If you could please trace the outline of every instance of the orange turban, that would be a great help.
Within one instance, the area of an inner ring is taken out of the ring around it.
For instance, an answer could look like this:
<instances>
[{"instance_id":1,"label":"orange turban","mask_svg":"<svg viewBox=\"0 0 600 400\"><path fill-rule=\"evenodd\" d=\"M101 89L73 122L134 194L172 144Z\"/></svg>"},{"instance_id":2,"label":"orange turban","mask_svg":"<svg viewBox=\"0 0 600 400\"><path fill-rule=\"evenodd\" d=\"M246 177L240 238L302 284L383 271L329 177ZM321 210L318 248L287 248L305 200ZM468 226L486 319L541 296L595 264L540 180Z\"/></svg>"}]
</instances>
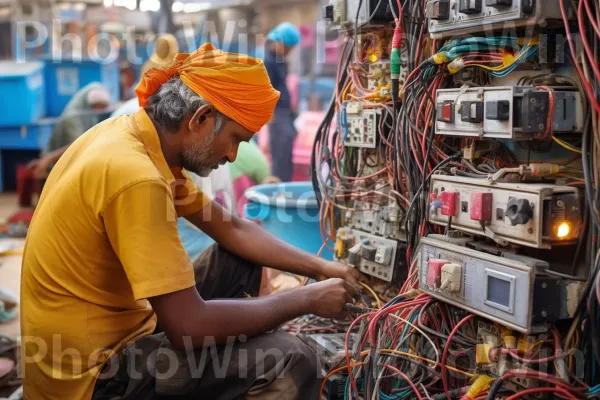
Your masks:
<instances>
[{"instance_id":1,"label":"orange turban","mask_svg":"<svg viewBox=\"0 0 600 400\"><path fill-rule=\"evenodd\" d=\"M189 88L215 106L217 110L253 132L259 131L270 119L280 95L278 91L273 88L262 60L240 54L224 52L215 48L211 43L206 43L193 53L180 53L176 55L172 64L163 68L153 68L145 72L135 90L140 106L145 106L149 98L165 83L172 77L178 76Z\"/></svg>"}]
</instances>

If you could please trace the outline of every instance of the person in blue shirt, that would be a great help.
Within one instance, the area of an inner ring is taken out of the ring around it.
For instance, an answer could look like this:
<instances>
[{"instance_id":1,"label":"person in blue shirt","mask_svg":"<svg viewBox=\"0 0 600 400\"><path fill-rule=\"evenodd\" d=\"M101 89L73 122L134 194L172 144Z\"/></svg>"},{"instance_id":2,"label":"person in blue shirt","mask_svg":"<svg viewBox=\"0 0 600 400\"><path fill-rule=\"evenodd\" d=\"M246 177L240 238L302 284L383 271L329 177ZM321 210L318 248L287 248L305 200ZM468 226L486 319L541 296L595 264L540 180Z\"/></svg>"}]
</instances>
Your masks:
<instances>
[{"instance_id":1,"label":"person in blue shirt","mask_svg":"<svg viewBox=\"0 0 600 400\"><path fill-rule=\"evenodd\" d=\"M288 72L285 58L294 47L300 42L301 36L299 29L293 24L289 22L283 22L275 27L268 33L264 59L264 63L271 81L272 86L281 93L272 118L269 124L270 150L272 161L272 174L285 182L291 181L293 173L293 146L297 133L294 126L295 112L292 108L290 94L286 82Z\"/></svg>"}]
</instances>

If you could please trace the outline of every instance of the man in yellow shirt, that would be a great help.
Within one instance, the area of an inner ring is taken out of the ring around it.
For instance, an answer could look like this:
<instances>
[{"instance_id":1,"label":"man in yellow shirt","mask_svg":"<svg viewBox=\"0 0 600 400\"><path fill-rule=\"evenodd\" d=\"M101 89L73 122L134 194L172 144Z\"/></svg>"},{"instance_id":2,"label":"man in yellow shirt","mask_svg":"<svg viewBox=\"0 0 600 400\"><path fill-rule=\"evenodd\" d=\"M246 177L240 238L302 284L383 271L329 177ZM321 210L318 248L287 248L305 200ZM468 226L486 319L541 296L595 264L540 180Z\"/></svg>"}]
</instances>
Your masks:
<instances>
[{"instance_id":1,"label":"man in yellow shirt","mask_svg":"<svg viewBox=\"0 0 600 400\"><path fill-rule=\"evenodd\" d=\"M148 70L136 90L142 109L133 115L110 119L92 128L73 143L52 169L32 220L24 252L21 296L22 354L25 399L107 399L204 398L208 399L251 398L315 398L319 382L314 354L297 338L280 332L264 333L295 317L312 312L327 318L338 314L357 291L359 273L340 264L318 258L283 243L254 224L232 216L198 190L183 173L183 169L205 176L220 163L235 161L239 144L248 140L269 120L279 95L271 86L261 60L222 52L207 43L193 54L179 54L169 68ZM262 265L315 278L321 282L280 294L253 299L237 299L258 293ZM183 216L218 242L191 265L177 233L176 216Z\"/></svg>"}]
</instances>

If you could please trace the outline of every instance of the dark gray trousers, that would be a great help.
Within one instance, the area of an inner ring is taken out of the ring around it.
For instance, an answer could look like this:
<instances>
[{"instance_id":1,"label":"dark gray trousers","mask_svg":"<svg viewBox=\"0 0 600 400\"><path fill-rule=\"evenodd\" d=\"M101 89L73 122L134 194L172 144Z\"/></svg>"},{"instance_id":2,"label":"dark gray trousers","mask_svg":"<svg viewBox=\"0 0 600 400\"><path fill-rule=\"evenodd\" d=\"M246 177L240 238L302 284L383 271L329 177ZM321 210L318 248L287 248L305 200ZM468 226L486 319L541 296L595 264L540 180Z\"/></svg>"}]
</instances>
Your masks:
<instances>
[{"instance_id":1,"label":"dark gray trousers","mask_svg":"<svg viewBox=\"0 0 600 400\"><path fill-rule=\"evenodd\" d=\"M273 119L269 125L270 149L272 169L272 175L276 176L284 182L288 182L292 180L294 170L293 157L293 152L294 144L297 134L294 124L294 117L290 109L275 108Z\"/></svg>"},{"instance_id":2,"label":"dark gray trousers","mask_svg":"<svg viewBox=\"0 0 600 400\"><path fill-rule=\"evenodd\" d=\"M163 333L157 333L138 340L109 361L98 378L92 400L138 399L142 400L165 399L209 399L213 400L242 399L317 399L319 386L321 382L315 355L309 347L296 337L283 332L273 332L250 338L242 335L223 345L207 342L203 349L186 351L175 349ZM236 298L258 295L262 269L222 249L216 244L209 248L194 261L197 288L203 299Z\"/></svg>"}]
</instances>

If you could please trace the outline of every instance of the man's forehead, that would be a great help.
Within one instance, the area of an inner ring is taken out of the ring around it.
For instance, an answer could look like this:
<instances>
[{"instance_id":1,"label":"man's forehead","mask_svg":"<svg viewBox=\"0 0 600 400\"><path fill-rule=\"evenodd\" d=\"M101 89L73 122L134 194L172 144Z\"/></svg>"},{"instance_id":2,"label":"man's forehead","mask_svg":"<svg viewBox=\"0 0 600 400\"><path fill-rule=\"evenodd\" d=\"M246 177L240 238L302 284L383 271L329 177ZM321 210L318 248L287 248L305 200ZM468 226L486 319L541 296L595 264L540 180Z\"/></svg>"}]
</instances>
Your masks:
<instances>
[{"instance_id":1,"label":"man's forehead","mask_svg":"<svg viewBox=\"0 0 600 400\"><path fill-rule=\"evenodd\" d=\"M231 129L232 129L239 135L245 138L250 139L254 136L255 132L251 131L235 121L231 120L227 121L230 125Z\"/></svg>"}]
</instances>

